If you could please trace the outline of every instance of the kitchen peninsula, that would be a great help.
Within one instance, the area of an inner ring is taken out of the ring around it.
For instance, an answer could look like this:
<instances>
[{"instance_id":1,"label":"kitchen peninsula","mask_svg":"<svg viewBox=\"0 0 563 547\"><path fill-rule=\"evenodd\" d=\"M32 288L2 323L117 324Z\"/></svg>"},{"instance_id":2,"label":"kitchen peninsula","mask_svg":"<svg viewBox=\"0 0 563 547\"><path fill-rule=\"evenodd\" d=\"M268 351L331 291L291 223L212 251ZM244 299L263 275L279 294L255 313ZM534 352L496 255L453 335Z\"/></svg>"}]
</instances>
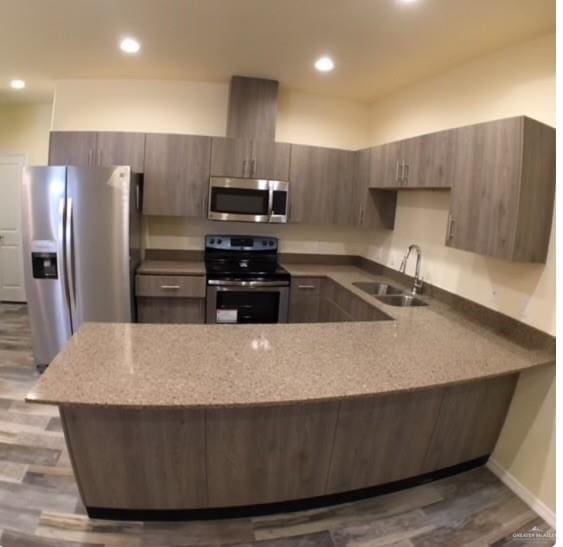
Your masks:
<instances>
[{"instance_id":1,"label":"kitchen peninsula","mask_svg":"<svg viewBox=\"0 0 563 547\"><path fill-rule=\"evenodd\" d=\"M436 299L424 297L429 305L416 308L393 308L360 291L353 283L388 280L352 266L284 265L294 276L325 277L374 307L393 320L273 325L172 325L88 323L81 328L27 396L29 402L58 404L71 459L83 500L90 516L128 518L176 518L192 512L255 506L314 499L320 502L336 495L378 487L399 486L407 481L484 462L492 452L505 418L520 371L554 364L554 350L532 338L505 337Z\"/></svg>"}]
</instances>

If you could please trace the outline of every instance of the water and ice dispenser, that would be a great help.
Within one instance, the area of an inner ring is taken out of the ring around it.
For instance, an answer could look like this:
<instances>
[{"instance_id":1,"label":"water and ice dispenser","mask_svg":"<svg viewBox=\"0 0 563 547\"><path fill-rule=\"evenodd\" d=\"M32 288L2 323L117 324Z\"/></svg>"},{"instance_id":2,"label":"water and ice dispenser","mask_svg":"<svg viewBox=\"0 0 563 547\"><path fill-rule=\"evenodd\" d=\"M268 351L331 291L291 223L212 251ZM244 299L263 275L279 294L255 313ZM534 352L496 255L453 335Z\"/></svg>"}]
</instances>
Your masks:
<instances>
[{"instance_id":1,"label":"water and ice dispenser","mask_svg":"<svg viewBox=\"0 0 563 547\"><path fill-rule=\"evenodd\" d=\"M32 267L33 277L37 279L58 279L57 252L32 252Z\"/></svg>"}]
</instances>

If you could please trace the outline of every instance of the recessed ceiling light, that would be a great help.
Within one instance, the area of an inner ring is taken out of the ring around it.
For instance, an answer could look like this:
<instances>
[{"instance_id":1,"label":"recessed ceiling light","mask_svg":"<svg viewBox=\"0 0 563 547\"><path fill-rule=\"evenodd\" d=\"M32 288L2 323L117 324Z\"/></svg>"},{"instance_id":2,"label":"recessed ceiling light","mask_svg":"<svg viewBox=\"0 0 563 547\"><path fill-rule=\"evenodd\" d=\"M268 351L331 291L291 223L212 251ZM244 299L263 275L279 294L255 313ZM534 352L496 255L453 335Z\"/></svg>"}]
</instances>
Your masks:
<instances>
[{"instance_id":1,"label":"recessed ceiling light","mask_svg":"<svg viewBox=\"0 0 563 547\"><path fill-rule=\"evenodd\" d=\"M333 70L334 68L334 64L333 60L329 57L327 56L323 56L318 59L315 63L315 68L319 71L324 72L328 72Z\"/></svg>"},{"instance_id":2,"label":"recessed ceiling light","mask_svg":"<svg viewBox=\"0 0 563 547\"><path fill-rule=\"evenodd\" d=\"M141 48L139 41L132 37L128 37L123 39L120 43L120 49L124 52L128 54L134 54L139 52Z\"/></svg>"},{"instance_id":3,"label":"recessed ceiling light","mask_svg":"<svg viewBox=\"0 0 563 547\"><path fill-rule=\"evenodd\" d=\"M408 4L413 4L417 2L419 0L398 0L401 2L399 3Z\"/></svg>"},{"instance_id":4,"label":"recessed ceiling light","mask_svg":"<svg viewBox=\"0 0 563 547\"><path fill-rule=\"evenodd\" d=\"M24 89L26 86L26 82L20 79L15 79L10 81L10 86L11 88L16 90L20 90Z\"/></svg>"}]
</instances>

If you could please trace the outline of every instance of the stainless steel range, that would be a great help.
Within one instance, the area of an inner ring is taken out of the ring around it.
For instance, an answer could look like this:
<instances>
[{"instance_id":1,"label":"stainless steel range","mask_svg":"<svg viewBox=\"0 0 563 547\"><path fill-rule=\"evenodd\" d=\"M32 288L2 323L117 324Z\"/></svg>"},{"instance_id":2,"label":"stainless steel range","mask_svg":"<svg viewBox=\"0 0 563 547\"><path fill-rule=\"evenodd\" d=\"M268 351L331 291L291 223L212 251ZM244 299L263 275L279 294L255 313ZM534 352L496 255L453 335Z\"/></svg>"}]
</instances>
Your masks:
<instances>
[{"instance_id":1,"label":"stainless steel range","mask_svg":"<svg viewBox=\"0 0 563 547\"><path fill-rule=\"evenodd\" d=\"M287 322L290 284L290 274L278 264L278 238L268 237L224 235L207 235L205 242L205 257L207 280L207 323L272 323Z\"/></svg>"}]
</instances>

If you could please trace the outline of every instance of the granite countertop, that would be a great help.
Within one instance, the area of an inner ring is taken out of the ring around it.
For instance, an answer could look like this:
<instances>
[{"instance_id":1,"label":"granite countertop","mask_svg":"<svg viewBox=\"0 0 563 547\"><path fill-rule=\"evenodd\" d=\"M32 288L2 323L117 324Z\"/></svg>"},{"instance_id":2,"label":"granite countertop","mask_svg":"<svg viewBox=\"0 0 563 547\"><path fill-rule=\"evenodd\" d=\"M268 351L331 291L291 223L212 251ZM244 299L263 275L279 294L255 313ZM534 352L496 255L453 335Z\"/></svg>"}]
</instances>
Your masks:
<instances>
[{"instance_id":1,"label":"granite countertop","mask_svg":"<svg viewBox=\"0 0 563 547\"><path fill-rule=\"evenodd\" d=\"M423 389L518 372L529 368L555 363L554 352L541 348L532 348L504 337L434 300L428 299L429 307L399 308L385 305L355 287L353 282L387 280L351 266L284 265L292 275L329 277L392 317L395 321L264 325L169 325L86 323L56 358L26 398L31 402L60 404L132 407L190 408L265 405L331 400Z\"/></svg>"}]
</instances>

